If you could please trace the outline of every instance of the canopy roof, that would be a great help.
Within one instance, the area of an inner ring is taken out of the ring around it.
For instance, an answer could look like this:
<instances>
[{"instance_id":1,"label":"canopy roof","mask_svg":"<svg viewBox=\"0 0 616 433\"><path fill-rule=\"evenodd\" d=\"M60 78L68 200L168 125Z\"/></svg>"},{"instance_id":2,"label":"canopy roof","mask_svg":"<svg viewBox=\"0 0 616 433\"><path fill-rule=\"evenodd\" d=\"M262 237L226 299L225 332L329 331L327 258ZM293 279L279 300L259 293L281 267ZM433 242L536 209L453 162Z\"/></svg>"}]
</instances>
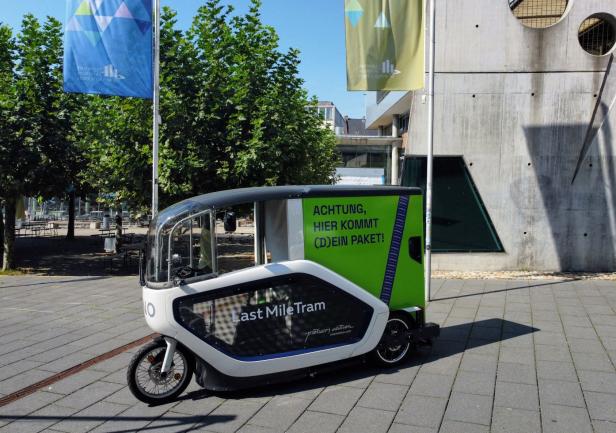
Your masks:
<instances>
[{"instance_id":1,"label":"canopy roof","mask_svg":"<svg viewBox=\"0 0 616 433\"><path fill-rule=\"evenodd\" d=\"M162 211L158 216L157 221L158 225L164 224L169 219L176 217L180 214L191 214L208 209L218 209L240 204L273 200L296 199L314 197L376 196L385 195L421 195L421 189L417 188L394 186L367 186L345 185L317 185L315 186L282 186L245 188L221 191L197 196L180 202Z\"/></svg>"}]
</instances>

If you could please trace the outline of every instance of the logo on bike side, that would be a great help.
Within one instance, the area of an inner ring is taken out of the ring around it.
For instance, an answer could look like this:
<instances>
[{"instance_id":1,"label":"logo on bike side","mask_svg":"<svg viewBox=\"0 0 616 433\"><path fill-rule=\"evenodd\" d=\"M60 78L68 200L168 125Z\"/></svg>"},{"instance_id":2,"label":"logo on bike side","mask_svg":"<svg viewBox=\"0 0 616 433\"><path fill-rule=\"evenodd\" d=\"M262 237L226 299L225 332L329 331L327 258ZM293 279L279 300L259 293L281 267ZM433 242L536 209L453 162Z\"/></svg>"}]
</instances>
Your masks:
<instances>
[{"instance_id":1,"label":"logo on bike side","mask_svg":"<svg viewBox=\"0 0 616 433\"><path fill-rule=\"evenodd\" d=\"M232 321L234 323L251 321L255 320L291 316L298 314L302 314L322 311L326 311L326 303L324 302L305 303L301 302L295 302L290 305L285 304L269 305L257 308L256 310L248 312L248 311L241 312L231 311Z\"/></svg>"}]
</instances>

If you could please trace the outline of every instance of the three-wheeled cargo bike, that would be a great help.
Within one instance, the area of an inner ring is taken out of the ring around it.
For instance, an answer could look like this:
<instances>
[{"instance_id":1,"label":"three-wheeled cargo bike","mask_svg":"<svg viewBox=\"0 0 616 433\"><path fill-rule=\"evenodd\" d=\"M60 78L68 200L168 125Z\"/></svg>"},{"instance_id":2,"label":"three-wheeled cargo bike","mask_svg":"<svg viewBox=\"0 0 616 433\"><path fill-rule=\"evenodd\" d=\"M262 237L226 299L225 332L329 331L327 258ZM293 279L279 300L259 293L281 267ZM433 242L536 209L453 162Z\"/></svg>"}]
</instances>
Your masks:
<instances>
[{"instance_id":1,"label":"three-wheeled cargo bike","mask_svg":"<svg viewBox=\"0 0 616 433\"><path fill-rule=\"evenodd\" d=\"M423 209L421 189L400 187L324 186L286 186L241 189L211 193L183 201L162 211L151 223L141 272L144 314L149 327L162 336L142 348L132 359L127 374L130 389L139 400L154 404L172 400L184 391L194 373L199 384L209 390L230 390L305 376L323 367L366 354L380 365L392 366L402 362L417 343L429 341L438 335L438 326L426 323L424 314Z\"/></svg>"}]
</instances>

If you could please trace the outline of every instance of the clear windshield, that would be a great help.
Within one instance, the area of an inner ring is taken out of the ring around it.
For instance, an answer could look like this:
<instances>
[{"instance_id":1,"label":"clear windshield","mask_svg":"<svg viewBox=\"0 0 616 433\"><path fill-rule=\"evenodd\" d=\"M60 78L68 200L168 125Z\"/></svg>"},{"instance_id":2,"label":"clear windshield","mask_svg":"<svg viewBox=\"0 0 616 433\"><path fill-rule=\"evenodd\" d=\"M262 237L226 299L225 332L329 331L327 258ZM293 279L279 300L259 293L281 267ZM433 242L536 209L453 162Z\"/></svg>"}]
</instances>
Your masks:
<instances>
[{"instance_id":1,"label":"clear windshield","mask_svg":"<svg viewBox=\"0 0 616 433\"><path fill-rule=\"evenodd\" d=\"M151 288L165 288L184 283L191 283L197 280L209 278L257 265L288 260L289 250L287 235L287 200L272 200L265 202L250 202L228 203L223 206L218 203L206 202L189 199L168 208L161 212L151 223L148 234L145 273L146 284Z\"/></svg>"},{"instance_id":2,"label":"clear windshield","mask_svg":"<svg viewBox=\"0 0 616 433\"><path fill-rule=\"evenodd\" d=\"M148 240L146 278L146 283L170 284L176 279L186 279L211 274L215 271L212 259L214 246L210 229L211 221L211 213L208 209L196 212L187 205L185 209L177 205L162 212L151 223L148 234Z\"/></svg>"}]
</instances>

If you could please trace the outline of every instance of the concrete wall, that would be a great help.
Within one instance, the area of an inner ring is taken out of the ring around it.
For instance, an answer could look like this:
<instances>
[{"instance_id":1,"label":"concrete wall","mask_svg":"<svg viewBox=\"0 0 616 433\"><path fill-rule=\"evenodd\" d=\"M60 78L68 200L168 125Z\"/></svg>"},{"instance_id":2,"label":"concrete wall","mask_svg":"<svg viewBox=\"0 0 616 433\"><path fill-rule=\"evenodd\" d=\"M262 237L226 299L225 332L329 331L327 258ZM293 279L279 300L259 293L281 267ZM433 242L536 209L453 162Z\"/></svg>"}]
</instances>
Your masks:
<instances>
[{"instance_id":1,"label":"concrete wall","mask_svg":"<svg viewBox=\"0 0 616 433\"><path fill-rule=\"evenodd\" d=\"M613 136L616 132L616 115L612 109L616 96L616 64L606 78L607 57L594 57L584 52L577 41L578 29L583 20L593 13L604 12L616 16L616 0L572 0L566 15L561 22L547 29L528 29L511 14L507 0L471 0L457 1L437 0L437 50L435 155L460 155L464 157L505 249L505 253L485 254L434 254L434 269L461 270L561 270L616 271L616 147ZM426 106L422 91L411 94L391 94L380 103L369 106L367 122L374 126L388 121L388 116L404 110L411 110L410 148L407 153L422 155L426 153ZM574 183L572 179L596 105L598 110L592 130L596 137ZM599 92L605 77L606 81L604 93ZM399 106L403 100L409 101L401 111Z\"/></svg>"}]
</instances>

